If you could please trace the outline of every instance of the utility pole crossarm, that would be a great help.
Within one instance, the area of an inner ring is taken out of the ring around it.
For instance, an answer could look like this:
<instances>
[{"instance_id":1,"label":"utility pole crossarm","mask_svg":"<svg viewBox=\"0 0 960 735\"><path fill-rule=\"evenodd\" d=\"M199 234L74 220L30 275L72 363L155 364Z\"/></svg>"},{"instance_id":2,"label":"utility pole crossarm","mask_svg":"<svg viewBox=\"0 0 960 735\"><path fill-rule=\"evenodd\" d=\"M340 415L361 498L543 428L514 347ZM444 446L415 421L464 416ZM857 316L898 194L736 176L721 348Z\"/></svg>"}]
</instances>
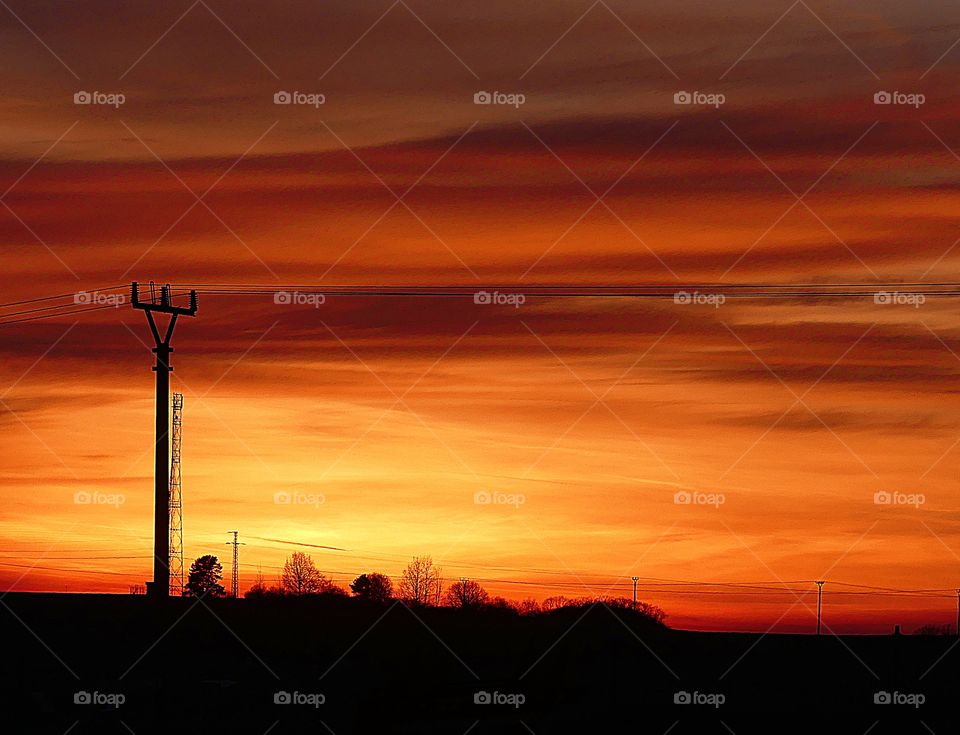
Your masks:
<instances>
[{"instance_id":1,"label":"utility pole crossarm","mask_svg":"<svg viewBox=\"0 0 960 735\"><path fill-rule=\"evenodd\" d=\"M133 308L151 312L158 312L176 315L195 316L198 308L196 291L190 290L190 307L177 307L172 305L171 296L171 288L169 284L161 287L160 300L141 301L139 297L139 282L132 282L131 301Z\"/></svg>"}]
</instances>

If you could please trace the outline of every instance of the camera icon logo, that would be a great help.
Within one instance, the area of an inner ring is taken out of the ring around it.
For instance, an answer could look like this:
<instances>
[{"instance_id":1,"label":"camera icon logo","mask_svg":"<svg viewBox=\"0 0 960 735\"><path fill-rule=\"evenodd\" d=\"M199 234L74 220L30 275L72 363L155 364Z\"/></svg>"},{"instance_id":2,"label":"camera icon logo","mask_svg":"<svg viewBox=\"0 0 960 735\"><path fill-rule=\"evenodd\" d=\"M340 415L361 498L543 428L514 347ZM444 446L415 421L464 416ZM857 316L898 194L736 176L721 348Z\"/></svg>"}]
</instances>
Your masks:
<instances>
[{"instance_id":1,"label":"camera icon logo","mask_svg":"<svg viewBox=\"0 0 960 735\"><path fill-rule=\"evenodd\" d=\"M883 91L879 91L874 94L874 104L879 105L888 105L892 104L893 100L892 96L889 92Z\"/></svg>"},{"instance_id":2,"label":"camera icon logo","mask_svg":"<svg viewBox=\"0 0 960 735\"><path fill-rule=\"evenodd\" d=\"M692 295L690 293L683 291L679 291L674 294L673 300L675 304L691 304L693 299Z\"/></svg>"},{"instance_id":3,"label":"camera icon logo","mask_svg":"<svg viewBox=\"0 0 960 735\"><path fill-rule=\"evenodd\" d=\"M92 703L92 697L90 693L85 691L76 691L73 696L73 700L74 704L81 705L86 705Z\"/></svg>"},{"instance_id":4,"label":"camera icon logo","mask_svg":"<svg viewBox=\"0 0 960 735\"><path fill-rule=\"evenodd\" d=\"M492 697L490 693L485 691L479 691L474 693L474 703L482 705L489 704L492 702Z\"/></svg>"},{"instance_id":5,"label":"camera icon logo","mask_svg":"<svg viewBox=\"0 0 960 735\"><path fill-rule=\"evenodd\" d=\"M479 291L474 294L474 300L473 298L475 304L491 304L493 299L492 295L488 292L484 291Z\"/></svg>"},{"instance_id":6,"label":"camera icon logo","mask_svg":"<svg viewBox=\"0 0 960 735\"><path fill-rule=\"evenodd\" d=\"M292 503L292 497L291 493L284 491L281 491L274 493L273 498L275 504L282 505L288 505Z\"/></svg>"},{"instance_id":7,"label":"camera icon logo","mask_svg":"<svg viewBox=\"0 0 960 735\"><path fill-rule=\"evenodd\" d=\"M692 503L692 494L686 491L679 491L673 495L674 503L680 505L688 505Z\"/></svg>"},{"instance_id":8,"label":"camera icon logo","mask_svg":"<svg viewBox=\"0 0 960 735\"><path fill-rule=\"evenodd\" d=\"M82 504L84 505L91 504L92 500L92 494L86 491L79 491L74 494L73 499L75 504Z\"/></svg>"},{"instance_id":9,"label":"camera icon logo","mask_svg":"<svg viewBox=\"0 0 960 735\"><path fill-rule=\"evenodd\" d=\"M891 704L892 698L890 693L885 691L879 691L874 693L874 704Z\"/></svg>"},{"instance_id":10,"label":"camera icon logo","mask_svg":"<svg viewBox=\"0 0 960 735\"><path fill-rule=\"evenodd\" d=\"M293 301L293 297L291 293L285 291L281 291L274 294L274 303L280 305L290 305Z\"/></svg>"},{"instance_id":11,"label":"camera icon logo","mask_svg":"<svg viewBox=\"0 0 960 735\"><path fill-rule=\"evenodd\" d=\"M874 494L874 503L877 505L888 505L892 504L893 497L892 494L886 491L879 491Z\"/></svg>"},{"instance_id":12,"label":"camera icon logo","mask_svg":"<svg viewBox=\"0 0 960 735\"><path fill-rule=\"evenodd\" d=\"M693 100L692 96L689 92L685 91L679 91L674 94L674 104L679 105L688 105L692 104Z\"/></svg>"},{"instance_id":13,"label":"camera icon logo","mask_svg":"<svg viewBox=\"0 0 960 735\"><path fill-rule=\"evenodd\" d=\"M473 98L474 104L481 105L490 105L493 101L492 96L489 92L485 91L479 91L474 94Z\"/></svg>"},{"instance_id":14,"label":"camera icon logo","mask_svg":"<svg viewBox=\"0 0 960 735\"><path fill-rule=\"evenodd\" d=\"M274 693L273 701L274 699L274 704L283 705L291 704L292 700L291 693L284 691L278 691Z\"/></svg>"},{"instance_id":15,"label":"camera icon logo","mask_svg":"<svg viewBox=\"0 0 960 735\"><path fill-rule=\"evenodd\" d=\"M475 504L480 505L489 505L492 501L492 496L490 492L484 491L479 491L474 494L473 498Z\"/></svg>"},{"instance_id":16,"label":"camera icon logo","mask_svg":"<svg viewBox=\"0 0 960 735\"><path fill-rule=\"evenodd\" d=\"M684 691L679 691L674 693L674 697L673 698L674 704L690 704L692 700L691 693Z\"/></svg>"},{"instance_id":17,"label":"camera icon logo","mask_svg":"<svg viewBox=\"0 0 960 735\"><path fill-rule=\"evenodd\" d=\"M75 93L73 97L74 104L81 105L87 105L92 104L92 96L89 92L81 90Z\"/></svg>"},{"instance_id":18,"label":"camera icon logo","mask_svg":"<svg viewBox=\"0 0 960 735\"><path fill-rule=\"evenodd\" d=\"M74 303L79 305L88 304L92 303L93 296L88 292L84 291L80 291L74 294Z\"/></svg>"},{"instance_id":19,"label":"camera icon logo","mask_svg":"<svg viewBox=\"0 0 960 735\"><path fill-rule=\"evenodd\" d=\"M289 92L285 91L277 91L273 96L274 104L281 105L287 105L292 104L292 96Z\"/></svg>"}]
</instances>

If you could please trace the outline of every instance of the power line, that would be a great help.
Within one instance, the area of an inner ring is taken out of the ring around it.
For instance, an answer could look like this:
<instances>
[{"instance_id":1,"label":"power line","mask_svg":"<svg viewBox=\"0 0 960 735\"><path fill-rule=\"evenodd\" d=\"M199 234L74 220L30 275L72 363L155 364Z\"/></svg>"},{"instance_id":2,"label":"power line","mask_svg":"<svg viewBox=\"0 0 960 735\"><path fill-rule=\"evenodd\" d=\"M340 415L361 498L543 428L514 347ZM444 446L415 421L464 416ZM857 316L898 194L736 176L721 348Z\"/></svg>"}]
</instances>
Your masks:
<instances>
[{"instance_id":1,"label":"power line","mask_svg":"<svg viewBox=\"0 0 960 735\"><path fill-rule=\"evenodd\" d=\"M453 296L471 296L480 291L505 291L539 297L639 297L662 298L675 296L678 291L706 291L737 297L842 297L874 295L878 291L906 292L927 296L960 296L960 282L952 281L935 282L815 283L700 283L576 284L567 283L541 284L357 284L330 283L296 284L177 284L172 287L174 296L188 295L190 289L208 295L257 295L300 290L334 295L428 297ZM13 306L66 298L75 298L79 292L39 297L0 304L0 311ZM93 294L122 290L127 286L111 286L92 289ZM36 311L74 306L77 302L35 310ZM5 318L35 311L30 310L0 316Z\"/></svg>"},{"instance_id":2,"label":"power line","mask_svg":"<svg viewBox=\"0 0 960 735\"><path fill-rule=\"evenodd\" d=\"M748 596L766 597L774 595L809 595L815 593L812 589L791 587L800 584L813 584L814 580L791 580L780 583L746 581L708 582L647 577L637 577L644 580L644 587L652 588L659 594L669 594L682 596L713 595ZM499 584L563 590L630 588L634 578L620 575L612 575L598 580L568 581L547 581L512 579L497 577L473 577L478 581L493 585ZM836 590L830 595L864 597L903 596L923 598L952 598L955 588L928 588L908 589L881 587L831 580L832 585L856 588L855 590ZM84 557L44 557L51 560L81 561L115 559L148 559L149 555L112 555ZM496 570L511 570L544 574L549 573L570 576L576 572L501 567L493 565L469 564L474 568ZM63 571L93 573L98 571L12 564L0 560L0 566L12 566ZM356 574L356 570L320 569L323 574L344 575L349 579ZM446 560L437 560L455 567L462 565ZM246 563L238 566L252 567L265 565ZM265 568L279 570L283 567L266 565ZM359 558L371 558L360 555L350 555ZM27 553L6 551L1 553ZM126 574L121 572L110 572L114 574Z\"/></svg>"},{"instance_id":3,"label":"power line","mask_svg":"<svg viewBox=\"0 0 960 735\"><path fill-rule=\"evenodd\" d=\"M484 289L501 289L509 291L594 293L619 292L633 293L654 292L674 294L677 290L696 289L730 292L742 290L776 290L821 293L843 288L855 293L903 289L926 291L960 287L960 282L950 281L882 282L878 281L873 283L855 282L825 283L782 283L769 282L747 283L695 282L599 284L581 283L524 284L520 283L375 284L341 283L246 284L213 283L201 284L174 284L174 289L203 290L211 294L220 291L244 291L265 293L296 289L338 292L342 291L373 292L446 292L469 293Z\"/></svg>"},{"instance_id":4,"label":"power line","mask_svg":"<svg viewBox=\"0 0 960 735\"><path fill-rule=\"evenodd\" d=\"M4 318L13 317L30 314L64 309L81 305L75 302L74 303L49 306L19 311L8 314L0 315L0 318ZM107 305L105 304L100 306L115 308L112 304Z\"/></svg>"},{"instance_id":5,"label":"power line","mask_svg":"<svg viewBox=\"0 0 960 735\"><path fill-rule=\"evenodd\" d=\"M681 583L645 584L645 587L657 588L684 585L707 587L723 586L727 589L652 589L658 595L693 596L713 597L718 596L732 596L741 597L808 596L818 593L815 589L771 586L767 588L744 587L745 583L733 582L718 583L685 581ZM572 581L567 582L506 579L489 577L473 577L476 581L485 583L489 586L503 585L569 592L573 590L587 591L620 589L629 590L632 584L632 578L626 581L585 583ZM877 588L873 590L851 591L838 590L831 592L831 597L912 597L918 599L953 599L957 591L951 588L935 589L909 589ZM0 567L9 567L88 574L100 574L120 576L135 576L137 571L121 572L105 570L91 570L23 564L0 561ZM319 569L325 575L346 575L339 581L348 581L354 577L354 571L344 570ZM850 583L831 582L838 585L866 587ZM145 556L131 557L95 557L99 558L150 558ZM250 563L239 565L251 567L264 565ZM282 567L266 565L267 569L282 569Z\"/></svg>"},{"instance_id":6,"label":"power line","mask_svg":"<svg viewBox=\"0 0 960 735\"><path fill-rule=\"evenodd\" d=\"M52 549L48 548L46 549L4 549L0 550L0 554L4 554L8 553L15 554L26 554L31 553L44 554ZM61 549L56 553L77 553L100 552L105 549ZM139 548L131 548L129 549L109 549L113 551L139 551Z\"/></svg>"},{"instance_id":7,"label":"power line","mask_svg":"<svg viewBox=\"0 0 960 735\"><path fill-rule=\"evenodd\" d=\"M689 595L729 595L740 596L801 595L814 594L815 590L785 586L800 584L815 584L814 580L792 580L781 583L775 582L758 583L754 582L700 582L688 580L646 581L644 587L655 588L658 594ZM631 588L633 578L614 575L598 581L547 581L508 579L496 577L472 577L475 581L496 584L525 586L543 589L575 590ZM953 597L954 588L919 589L871 588L864 585L830 581L832 584L867 588L861 591L850 591L838 590L830 593L834 596L909 596L921 598L934 598ZM357 574L354 570L332 569L319 569L322 573L349 576ZM268 569L282 569L282 567L250 563L241 566L262 566ZM481 565L469 565L475 568L501 570L505 568ZM552 572L569 576L577 576L571 572ZM689 587L712 588L718 587L723 589L689 589ZM643 580L656 579L637 577ZM441 560L436 560L440 563L449 564ZM678 587L682 589L664 589Z\"/></svg>"},{"instance_id":8,"label":"power line","mask_svg":"<svg viewBox=\"0 0 960 735\"><path fill-rule=\"evenodd\" d=\"M4 316L0 315L0 327L4 326L20 324L52 318L72 315L82 313L107 309L115 309L114 305L101 305L97 306L63 312L58 312L37 316L19 319L15 319L10 321L2 321Z\"/></svg>"},{"instance_id":9,"label":"power line","mask_svg":"<svg viewBox=\"0 0 960 735\"><path fill-rule=\"evenodd\" d=\"M570 588L626 586L632 585L632 575L600 575L582 570L571 570L561 571L536 568L512 567L464 562L449 559L437 558L436 563L454 568L467 568L496 571L507 571L536 575L554 575L587 578L580 581L550 582L543 583L527 580L512 580L474 577L479 581L497 582L506 584L531 585L543 587ZM797 592L805 593L811 590L793 588L788 585L812 585L816 580L797 580L717 582L710 582L649 577L638 577L646 587L664 588L689 586L730 588L736 590L757 591L763 594L771 592L790 594ZM862 592L836 590L831 595L860 595L869 596L875 593L887 592L898 595L933 596L942 592L955 592L955 588L913 589L902 589L861 585L830 580L830 584L862 589ZM368 552L348 550L350 559L396 562L407 562L409 557ZM331 548L318 545L275 539L268 539L279 543L312 548ZM697 594L692 590L664 590L666 594ZM252 544L256 547L278 549L278 547L259 544ZM331 573L353 574L343 570L326 570ZM600 581L587 581L595 577L600 577ZM739 592L732 592L728 594L744 594Z\"/></svg>"},{"instance_id":10,"label":"power line","mask_svg":"<svg viewBox=\"0 0 960 735\"><path fill-rule=\"evenodd\" d=\"M647 290L636 290L621 288L617 290L595 287L568 287L561 289L529 289L523 286L503 286L395 288L389 289L366 287L334 287L314 285L310 286L284 286L256 288L239 288L197 289L197 293L206 296L278 295L294 293L344 297L385 298L477 298L479 294L501 293L505 295L522 295L526 298L542 298L547 299L568 298L645 299L658 300L684 298L682 296L721 295L726 299L841 299L875 297L892 291L878 291L876 286L859 290L803 289L775 288L755 288L749 291L693 286L677 286L669 289ZM960 297L960 289L954 287L905 289L897 283L889 287L899 294L928 297Z\"/></svg>"},{"instance_id":11,"label":"power line","mask_svg":"<svg viewBox=\"0 0 960 735\"><path fill-rule=\"evenodd\" d=\"M278 295L292 292L352 298L471 298L475 300L483 293L521 294L526 298L561 299L678 299L681 294L722 296L726 299L756 300L763 299L782 300L876 298L882 293L947 298L960 296L960 282L910 283L885 282L881 283L792 284L774 283L735 284L700 283L599 285L555 284L399 285L361 284L196 284L180 285L173 288L190 289L207 296L243 296ZM75 302L0 314L0 327L112 308L116 308L116 304L104 304L78 309L70 308L79 305ZM71 293L0 304L0 311L12 306L69 297ZM188 295L189 291L171 291L171 297ZM98 290L107 291L123 288L116 286Z\"/></svg>"},{"instance_id":12,"label":"power line","mask_svg":"<svg viewBox=\"0 0 960 735\"><path fill-rule=\"evenodd\" d=\"M53 571L87 574L98 574L124 576L132 576L136 572L118 572L106 570L90 570L66 568L41 566L37 565L21 564L16 564L8 562L0 562L0 566L21 568Z\"/></svg>"},{"instance_id":13,"label":"power line","mask_svg":"<svg viewBox=\"0 0 960 735\"><path fill-rule=\"evenodd\" d=\"M0 310L12 306L52 300L63 298L75 298L80 291L75 291L68 293L16 301L0 304ZM114 286L93 288L90 292L100 293L128 289L126 284Z\"/></svg>"},{"instance_id":14,"label":"power line","mask_svg":"<svg viewBox=\"0 0 960 735\"><path fill-rule=\"evenodd\" d=\"M41 560L57 560L80 561L107 560L128 559L146 559L153 558L148 555L114 555L110 556L44 556ZM21 559L21 555L11 556L0 557L0 561L7 559Z\"/></svg>"}]
</instances>

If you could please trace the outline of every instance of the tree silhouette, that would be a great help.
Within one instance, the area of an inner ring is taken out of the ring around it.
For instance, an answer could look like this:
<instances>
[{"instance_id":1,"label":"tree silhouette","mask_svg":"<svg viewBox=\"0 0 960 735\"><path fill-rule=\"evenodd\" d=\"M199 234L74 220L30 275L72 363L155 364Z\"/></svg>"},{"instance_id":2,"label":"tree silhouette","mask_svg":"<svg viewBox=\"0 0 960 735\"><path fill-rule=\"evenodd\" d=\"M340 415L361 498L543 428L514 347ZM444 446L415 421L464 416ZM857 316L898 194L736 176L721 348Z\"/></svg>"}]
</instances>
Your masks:
<instances>
[{"instance_id":1,"label":"tree silhouette","mask_svg":"<svg viewBox=\"0 0 960 735\"><path fill-rule=\"evenodd\" d=\"M631 605L631 608L637 612L657 622L662 624L666 616L666 612L658 606L650 603L643 602L639 602L635 605Z\"/></svg>"},{"instance_id":2,"label":"tree silhouette","mask_svg":"<svg viewBox=\"0 0 960 735\"><path fill-rule=\"evenodd\" d=\"M545 598L540 604L540 610L544 612L548 612L562 608L571 605L573 602L561 595Z\"/></svg>"},{"instance_id":3,"label":"tree silhouette","mask_svg":"<svg viewBox=\"0 0 960 735\"><path fill-rule=\"evenodd\" d=\"M393 586L391 580L385 575L378 573L372 573L359 575L350 586L353 593L356 597L379 603L383 603L392 598L393 592Z\"/></svg>"},{"instance_id":4,"label":"tree silhouette","mask_svg":"<svg viewBox=\"0 0 960 735\"><path fill-rule=\"evenodd\" d=\"M486 590L476 581L467 579L462 579L448 587L444 595L444 601L447 606L464 609L481 607L487 604L489 600L489 596Z\"/></svg>"},{"instance_id":5,"label":"tree silhouette","mask_svg":"<svg viewBox=\"0 0 960 735\"><path fill-rule=\"evenodd\" d=\"M407 602L424 605L439 604L442 586L441 572L440 568L435 566L430 556L415 557L401 574L398 590L399 597Z\"/></svg>"},{"instance_id":6,"label":"tree silhouette","mask_svg":"<svg viewBox=\"0 0 960 735\"><path fill-rule=\"evenodd\" d=\"M501 596L495 596L489 598L484 605L489 609L493 609L509 611L516 613L519 612L517 605L509 600Z\"/></svg>"},{"instance_id":7,"label":"tree silhouette","mask_svg":"<svg viewBox=\"0 0 960 735\"><path fill-rule=\"evenodd\" d=\"M941 625L935 624L929 624L920 627L913 631L912 635L925 636L948 636L953 635L952 626L948 624Z\"/></svg>"},{"instance_id":8,"label":"tree silhouette","mask_svg":"<svg viewBox=\"0 0 960 735\"><path fill-rule=\"evenodd\" d=\"M321 592L325 579L315 565L310 556L302 552L296 551L285 562L281 576L281 588L288 594L296 595L315 594Z\"/></svg>"},{"instance_id":9,"label":"tree silhouette","mask_svg":"<svg viewBox=\"0 0 960 735\"><path fill-rule=\"evenodd\" d=\"M247 597L263 597L269 592L261 568L258 567L258 571L253 583L243 596Z\"/></svg>"},{"instance_id":10,"label":"tree silhouette","mask_svg":"<svg viewBox=\"0 0 960 735\"><path fill-rule=\"evenodd\" d=\"M188 576L188 582L185 586L185 593L197 597L206 596L221 597L225 595L225 590L219 582L222 578L222 566L215 555L204 555L196 559L191 565Z\"/></svg>"},{"instance_id":11,"label":"tree silhouette","mask_svg":"<svg viewBox=\"0 0 960 735\"><path fill-rule=\"evenodd\" d=\"M534 598L526 598L518 603L516 607L519 613L523 615L532 615L541 612L541 607L539 602Z\"/></svg>"}]
</instances>

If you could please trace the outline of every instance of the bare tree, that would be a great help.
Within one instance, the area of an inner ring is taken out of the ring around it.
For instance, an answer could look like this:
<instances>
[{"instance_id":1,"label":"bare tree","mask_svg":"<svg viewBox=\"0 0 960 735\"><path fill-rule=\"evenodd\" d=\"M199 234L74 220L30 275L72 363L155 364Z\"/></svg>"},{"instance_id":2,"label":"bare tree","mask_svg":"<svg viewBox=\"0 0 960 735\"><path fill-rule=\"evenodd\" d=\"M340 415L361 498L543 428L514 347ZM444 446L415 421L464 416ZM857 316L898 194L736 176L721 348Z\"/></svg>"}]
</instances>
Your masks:
<instances>
[{"instance_id":1,"label":"bare tree","mask_svg":"<svg viewBox=\"0 0 960 735\"><path fill-rule=\"evenodd\" d=\"M518 604L518 611L523 615L533 615L541 612L541 607L539 602L534 598L526 598Z\"/></svg>"},{"instance_id":2,"label":"bare tree","mask_svg":"<svg viewBox=\"0 0 960 735\"><path fill-rule=\"evenodd\" d=\"M489 600L489 594L476 580L462 579L448 587L444 596L444 601L447 606L464 609L484 606Z\"/></svg>"},{"instance_id":3,"label":"bare tree","mask_svg":"<svg viewBox=\"0 0 960 735\"><path fill-rule=\"evenodd\" d=\"M244 595L246 597L262 597L267 594L268 591L262 571L262 570L258 565L258 571L253 583Z\"/></svg>"},{"instance_id":4,"label":"bare tree","mask_svg":"<svg viewBox=\"0 0 960 735\"><path fill-rule=\"evenodd\" d=\"M401 574L398 586L398 596L407 602L424 605L439 604L442 591L442 581L440 568L435 566L430 556L415 557Z\"/></svg>"},{"instance_id":5,"label":"bare tree","mask_svg":"<svg viewBox=\"0 0 960 735\"><path fill-rule=\"evenodd\" d=\"M285 562L281 576L281 587L285 593L295 595L315 594L322 591L327 581L316 567L310 556L302 552L296 551Z\"/></svg>"},{"instance_id":6,"label":"bare tree","mask_svg":"<svg viewBox=\"0 0 960 735\"><path fill-rule=\"evenodd\" d=\"M952 630L952 626L948 624L943 625L929 624L920 627L913 631L912 635L925 636L948 636L953 635Z\"/></svg>"},{"instance_id":7,"label":"bare tree","mask_svg":"<svg viewBox=\"0 0 960 735\"><path fill-rule=\"evenodd\" d=\"M552 596L544 599L541 605L541 610L544 612L549 612L555 610L557 610L570 605L571 601L561 595L557 596Z\"/></svg>"}]
</instances>

